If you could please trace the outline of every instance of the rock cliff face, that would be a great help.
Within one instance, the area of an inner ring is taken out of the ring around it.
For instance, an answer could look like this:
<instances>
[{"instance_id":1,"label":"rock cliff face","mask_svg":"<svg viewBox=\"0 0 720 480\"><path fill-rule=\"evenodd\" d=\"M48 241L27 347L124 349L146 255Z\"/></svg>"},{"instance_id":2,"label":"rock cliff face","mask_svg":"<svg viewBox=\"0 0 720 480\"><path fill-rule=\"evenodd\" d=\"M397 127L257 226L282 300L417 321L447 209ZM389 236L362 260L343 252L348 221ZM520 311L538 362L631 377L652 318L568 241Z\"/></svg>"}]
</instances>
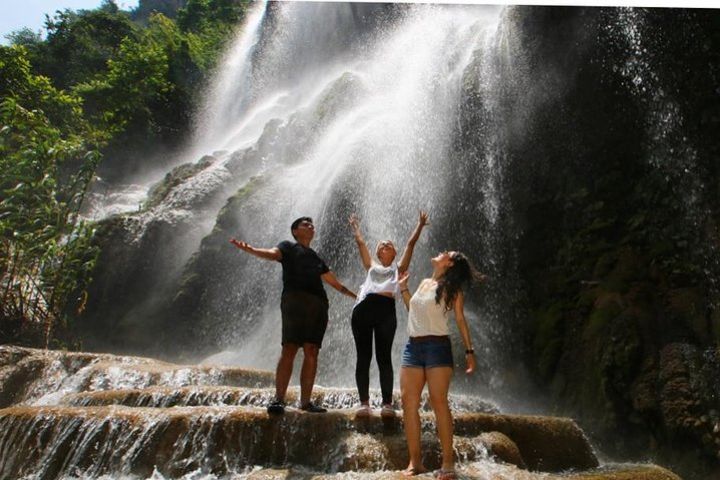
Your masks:
<instances>
[{"instance_id":1,"label":"rock cliff face","mask_svg":"<svg viewBox=\"0 0 720 480\"><path fill-rule=\"evenodd\" d=\"M716 12L622 9L540 9L517 10L517 31L522 33L513 51L527 58L526 88L548 92L533 98L519 90L509 105L540 98L522 134L511 132L508 141L514 162L511 194L522 230L518 244L520 267L529 313L524 327L527 361L556 404L578 416L602 449L615 455L648 448L684 469L689 478L717 475L719 407L718 307L718 217L716 156L719 142L708 133L720 123L717 89L717 56L707 53L718 45Z\"/></svg>"}]
</instances>

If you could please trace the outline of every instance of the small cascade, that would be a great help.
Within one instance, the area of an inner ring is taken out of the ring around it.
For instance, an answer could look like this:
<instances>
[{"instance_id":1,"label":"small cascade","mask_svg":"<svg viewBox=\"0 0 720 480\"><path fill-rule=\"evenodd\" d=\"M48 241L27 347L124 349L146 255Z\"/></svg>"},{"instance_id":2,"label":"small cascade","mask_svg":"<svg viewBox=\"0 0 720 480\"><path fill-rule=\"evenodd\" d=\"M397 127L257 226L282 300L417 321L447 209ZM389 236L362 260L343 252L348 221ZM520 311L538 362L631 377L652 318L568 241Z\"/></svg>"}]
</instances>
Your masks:
<instances>
[{"instance_id":1,"label":"small cascade","mask_svg":"<svg viewBox=\"0 0 720 480\"><path fill-rule=\"evenodd\" d=\"M267 1L263 0L255 3L231 46L220 63L218 77L210 90L206 95L205 104L197 121L198 127L196 134L196 151L202 151L205 146L210 145L214 148L225 143L218 138L218 134L225 134L229 118L236 117L240 111L247 108L252 96L251 88L252 84L252 56L259 41L266 10Z\"/></svg>"},{"instance_id":2,"label":"small cascade","mask_svg":"<svg viewBox=\"0 0 720 480\"><path fill-rule=\"evenodd\" d=\"M56 405L66 396L82 392L114 390L142 389L158 385L175 389L193 385L217 385L240 386L254 388L272 386L274 377L268 372L236 368L205 365L199 366L183 366L146 358L111 355L38 350L15 347L0 347L0 408L15 404L30 405Z\"/></svg>"},{"instance_id":3,"label":"small cascade","mask_svg":"<svg viewBox=\"0 0 720 480\"><path fill-rule=\"evenodd\" d=\"M389 419L376 413L368 417L356 417L353 407L358 398L353 390L316 387L313 400L330 408L327 414L309 414L291 406L282 416L269 416L264 408L272 397L272 375L268 372L205 365L181 366L146 358L36 350L0 346L0 392L15 392L14 399L3 398L0 421L0 478L53 479L125 478L129 479L262 478L285 478L286 468L307 470L309 476L395 476L408 462L401 415ZM616 476L630 466L596 468L599 462L581 429L569 418L501 414L493 404L460 395L451 395L455 427L454 445L460 472L472 478L540 479L549 478L636 478L676 480L671 473L653 466L633 467L638 477ZM421 413L424 462L428 468L439 468L440 448L426 397ZM593 476L571 477L561 471L591 471ZM290 389L288 401L297 401L298 389Z\"/></svg>"},{"instance_id":4,"label":"small cascade","mask_svg":"<svg viewBox=\"0 0 720 480\"><path fill-rule=\"evenodd\" d=\"M114 390L91 391L65 395L60 403L69 406L95 406L118 405L137 407L165 408L179 406L242 406L265 407L274 399L274 388L249 388L222 386L194 386L181 388L169 387L155 387ZM313 391L312 401L331 409L352 409L359 404L359 397L356 390L337 388L316 387ZM456 412L500 413L498 407L491 403L477 398L464 395L450 394L450 408ZM286 399L289 404L296 404L299 400L299 389L289 388ZM381 398L379 390L371 391L371 407L378 409L381 407ZM427 412L431 411L428 393L423 393L420 410ZM395 392L393 403L400 406L399 393Z\"/></svg>"}]
</instances>

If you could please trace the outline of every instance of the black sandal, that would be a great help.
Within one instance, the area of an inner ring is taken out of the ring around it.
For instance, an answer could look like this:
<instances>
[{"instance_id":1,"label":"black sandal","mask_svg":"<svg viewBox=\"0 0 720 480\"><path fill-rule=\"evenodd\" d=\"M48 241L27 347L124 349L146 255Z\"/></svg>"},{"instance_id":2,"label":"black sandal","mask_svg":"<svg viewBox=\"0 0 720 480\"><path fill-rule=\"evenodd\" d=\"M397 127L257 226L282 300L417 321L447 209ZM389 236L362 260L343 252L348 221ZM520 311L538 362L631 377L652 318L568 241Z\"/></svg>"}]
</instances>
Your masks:
<instances>
[{"instance_id":1,"label":"black sandal","mask_svg":"<svg viewBox=\"0 0 720 480\"><path fill-rule=\"evenodd\" d=\"M277 400L274 400L269 404L267 408L267 412L270 414L283 414L285 410L286 405L284 401L275 399Z\"/></svg>"}]
</instances>

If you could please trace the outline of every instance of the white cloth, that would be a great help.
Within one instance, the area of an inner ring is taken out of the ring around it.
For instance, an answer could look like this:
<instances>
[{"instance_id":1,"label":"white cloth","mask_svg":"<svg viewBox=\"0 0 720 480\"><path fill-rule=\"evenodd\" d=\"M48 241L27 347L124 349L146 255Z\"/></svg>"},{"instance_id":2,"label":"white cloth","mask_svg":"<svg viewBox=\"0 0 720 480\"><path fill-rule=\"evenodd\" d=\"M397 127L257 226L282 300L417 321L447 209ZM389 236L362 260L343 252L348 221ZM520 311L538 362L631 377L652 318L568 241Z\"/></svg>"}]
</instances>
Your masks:
<instances>
[{"instance_id":1,"label":"white cloth","mask_svg":"<svg viewBox=\"0 0 720 480\"><path fill-rule=\"evenodd\" d=\"M363 301L368 294L388 293L392 293L393 297L399 293L398 279L399 275L397 262L386 267L382 265L373 263L371 267L369 268L364 282L360 287L355 304L356 306Z\"/></svg>"},{"instance_id":2,"label":"white cloth","mask_svg":"<svg viewBox=\"0 0 720 480\"><path fill-rule=\"evenodd\" d=\"M428 287L425 283L432 280L424 280L419 287L410 300L409 313L407 327L407 332L410 337L414 337L430 335L449 335L448 320L448 313L444 309L444 302L442 301L438 304L435 299L437 288L437 283L432 287Z\"/></svg>"}]
</instances>

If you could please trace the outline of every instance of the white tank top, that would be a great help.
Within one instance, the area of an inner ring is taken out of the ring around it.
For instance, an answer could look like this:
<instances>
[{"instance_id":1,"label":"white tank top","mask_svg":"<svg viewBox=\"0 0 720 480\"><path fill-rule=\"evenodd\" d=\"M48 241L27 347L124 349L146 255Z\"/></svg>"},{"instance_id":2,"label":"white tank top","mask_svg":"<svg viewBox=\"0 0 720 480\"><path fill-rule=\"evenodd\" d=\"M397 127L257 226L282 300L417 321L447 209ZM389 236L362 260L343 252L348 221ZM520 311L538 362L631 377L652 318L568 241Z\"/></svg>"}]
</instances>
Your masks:
<instances>
[{"instance_id":1,"label":"white tank top","mask_svg":"<svg viewBox=\"0 0 720 480\"><path fill-rule=\"evenodd\" d=\"M360 287L355 304L356 306L365 299L368 294L387 293L392 293L394 297L398 292L398 265L394 263L386 267L382 265L373 263L371 267L369 268L364 282Z\"/></svg>"},{"instance_id":2,"label":"white tank top","mask_svg":"<svg viewBox=\"0 0 720 480\"><path fill-rule=\"evenodd\" d=\"M414 337L430 335L449 335L448 322L448 312L445 313L443 300L438 304L435 299L437 287L437 283L431 288L422 288L425 282L430 281L426 279L421 284L410 300L408 321L407 326L407 332L410 337Z\"/></svg>"}]
</instances>

